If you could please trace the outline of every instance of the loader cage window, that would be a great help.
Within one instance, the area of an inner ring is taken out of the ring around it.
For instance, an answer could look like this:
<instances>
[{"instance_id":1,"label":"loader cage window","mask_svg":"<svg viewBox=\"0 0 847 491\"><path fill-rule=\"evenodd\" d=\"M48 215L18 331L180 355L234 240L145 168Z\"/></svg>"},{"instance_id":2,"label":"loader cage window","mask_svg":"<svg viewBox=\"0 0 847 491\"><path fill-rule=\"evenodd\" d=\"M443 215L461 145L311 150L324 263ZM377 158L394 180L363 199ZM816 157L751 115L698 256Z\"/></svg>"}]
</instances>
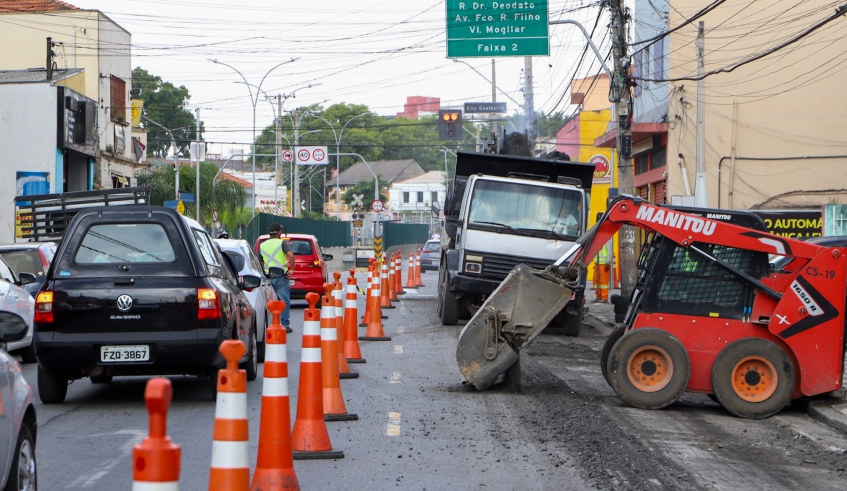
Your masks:
<instances>
[{"instance_id":1,"label":"loader cage window","mask_svg":"<svg viewBox=\"0 0 847 491\"><path fill-rule=\"evenodd\" d=\"M665 250L660 253L652 274L654 280L642 305L645 311L649 311L726 318L741 319L747 307L751 307L755 288L694 251L677 245L666 239L663 245ZM763 277L767 271L767 254L758 252L711 244L695 243L695 247L758 279Z\"/></svg>"}]
</instances>

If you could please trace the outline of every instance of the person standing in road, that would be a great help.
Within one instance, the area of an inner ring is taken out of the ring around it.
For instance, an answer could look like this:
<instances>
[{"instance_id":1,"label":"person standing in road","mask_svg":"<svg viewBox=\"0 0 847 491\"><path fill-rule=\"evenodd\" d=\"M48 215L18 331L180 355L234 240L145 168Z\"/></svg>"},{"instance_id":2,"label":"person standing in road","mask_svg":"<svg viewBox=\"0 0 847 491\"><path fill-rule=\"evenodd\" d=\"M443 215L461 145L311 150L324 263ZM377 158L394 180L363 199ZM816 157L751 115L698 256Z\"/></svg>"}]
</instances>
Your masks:
<instances>
[{"instance_id":1,"label":"person standing in road","mask_svg":"<svg viewBox=\"0 0 847 491\"><path fill-rule=\"evenodd\" d=\"M271 278L270 282L276 292L277 298L285 303L285 308L281 316L281 322L288 333L292 332L290 325L290 278L293 274L295 266L295 260L289 242L281 239L282 226L278 223L271 223L268 228L270 238L260 245L260 258L265 274L269 274L269 268L276 267L283 269L285 273L281 278Z\"/></svg>"},{"instance_id":2,"label":"person standing in road","mask_svg":"<svg viewBox=\"0 0 847 491\"><path fill-rule=\"evenodd\" d=\"M609 245L607 242L599 252L595 260L594 280L593 285L595 292L595 302L604 302L609 300L610 275L611 269L611 259L608 251Z\"/></svg>"}]
</instances>

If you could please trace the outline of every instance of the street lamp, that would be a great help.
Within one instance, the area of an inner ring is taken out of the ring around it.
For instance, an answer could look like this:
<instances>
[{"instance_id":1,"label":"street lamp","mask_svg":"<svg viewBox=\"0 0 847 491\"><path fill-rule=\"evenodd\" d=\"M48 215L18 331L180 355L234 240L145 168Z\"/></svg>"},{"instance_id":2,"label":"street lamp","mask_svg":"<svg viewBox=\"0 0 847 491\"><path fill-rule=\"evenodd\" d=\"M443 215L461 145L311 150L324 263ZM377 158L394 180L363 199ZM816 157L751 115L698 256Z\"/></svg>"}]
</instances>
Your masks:
<instances>
[{"instance_id":1,"label":"street lamp","mask_svg":"<svg viewBox=\"0 0 847 491\"><path fill-rule=\"evenodd\" d=\"M323 101L317 102L309 106L296 118L296 122L291 118L295 134L295 148L299 143L299 128L303 118L310 109L319 104L325 103L330 99L326 99ZM299 203L299 171L295 155L293 166L293 195L295 203ZM295 206L293 211L295 218L299 216L299 207Z\"/></svg>"},{"instance_id":2,"label":"street lamp","mask_svg":"<svg viewBox=\"0 0 847 491\"><path fill-rule=\"evenodd\" d=\"M309 115L322 120L328 124L333 131L336 143L336 167L337 165L336 174L336 195L337 217L340 221L340 155L340 142L343 137L343 132L347 125L355 119L359 117L364 116L371 113L366 112L350 118L343 126L339 134L336 134L334 128L330 122L324 118L313 113Z\"/></svg>"},{"instance_id":3,"label":"street lamp","mask_svg":"<svg viewBox=\"0 0 847 491\"><path fill-rule=\"evenodd\" d=\"M208 61L225 66L233 70L241 76L248 88L253 111L252 141L253 151L252 153L255 154L256 126L256 107L259 94L257 90L255 98L249 83L240 71L228 64L220 62L215 59L210 59ZM256 195L256 179L255 168L256 164L255 155L252 158L253 170L253 188L252 213L252 217L255 217L256 203L255 197ZM257 88L260 89L264 81L269 74L278 67L295 61L300 58L291 58L291 59L278 64L266 72L259 84Z\"/></svg>"}]
</instances>

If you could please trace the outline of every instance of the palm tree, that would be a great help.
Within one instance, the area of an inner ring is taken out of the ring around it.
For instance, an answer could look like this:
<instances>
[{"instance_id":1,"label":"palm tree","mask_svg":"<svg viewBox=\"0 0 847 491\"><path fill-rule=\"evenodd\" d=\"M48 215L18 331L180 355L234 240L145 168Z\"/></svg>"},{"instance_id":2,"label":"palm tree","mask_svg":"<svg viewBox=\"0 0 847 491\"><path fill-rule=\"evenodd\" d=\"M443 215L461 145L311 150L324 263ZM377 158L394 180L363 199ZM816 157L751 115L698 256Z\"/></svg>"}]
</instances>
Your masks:
<instances>
[{"instance_id":1,"label":"palm tree","mask_svg":"<svg viewBox=\"0 0 847 491\"><path fill-rule=\"evenodd\" d=\"M201 223L205 226L211 216L212 210L218 209L220 214L235 216L243 209L248 194L240 184L228 180L214 179L220 169L212 163L202 162L200 168ZM150 205L161 206L165 201L174 199L175 175L173 168L167 165L163 165L147 170L143 170L136 174L138 185L152 187L150 198ZM186 193L196 193L196 172L194 168L188 165L180 165L180 191ZM194 203L185 203L186 209L186 216L195 216Z\"/></svg>"}]
</instances>

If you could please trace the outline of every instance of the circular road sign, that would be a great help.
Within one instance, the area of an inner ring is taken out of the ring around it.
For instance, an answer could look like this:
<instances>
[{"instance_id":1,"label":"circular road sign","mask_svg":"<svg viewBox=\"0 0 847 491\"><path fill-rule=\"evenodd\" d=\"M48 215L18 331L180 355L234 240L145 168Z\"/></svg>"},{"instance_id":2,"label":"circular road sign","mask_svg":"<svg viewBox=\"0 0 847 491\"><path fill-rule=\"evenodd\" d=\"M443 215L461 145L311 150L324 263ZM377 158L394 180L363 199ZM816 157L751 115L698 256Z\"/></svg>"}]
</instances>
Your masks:
<instances>
[{"instance_id":1,"label":"circular road sign","mask_svg":"<svg viewBox=\"0 0 847 491\"><path fill-rule=\"evenodd\" d=\"M380 200L375 200L371 203L371 207L374 212L380 213L385 210L385 206L383 202Z\"/></svg>"},{"instance_id":2,"label":"circular road sign","mask_svg":"<svg viewBox=\"0 0 847 491\"><path fill-rule=\"evenodd\" d=\"M321 149L315 149L313 152L313 159L318 162L322 162L326 157L326 153Z\"/></svg>"},{"instance_id":3,"label":"circular road sign","mask_svg":"<svg viewBox=\"0 0 847 491\"><path fill-rule=\"evenodd\" d=\"M286 150L282 152L282 157L283 161L289 162L293 160L293 152L290 150Z\"/></svg>"},{"instance_id":4,"label":"circular road sign","mask_svg":"<svg viewBox=\"0 0 847 491\"><path fill-rule=\"evenodd\" d=\"M218 220L218 214L217 210L213 210L212 217L212 221L216 223Z\"/></svg>"},{"instance_id":5,"label":"circular road sign","mask_svg":"<svg viewBox=\"0 0 847 491\"><path fill-rule=\"evenodd\" d=\"M303 162L308 161L310 160L311 152L307 149L302 149L298 151L298 157L299 161Z\"/></svg>"}]
</instances>

